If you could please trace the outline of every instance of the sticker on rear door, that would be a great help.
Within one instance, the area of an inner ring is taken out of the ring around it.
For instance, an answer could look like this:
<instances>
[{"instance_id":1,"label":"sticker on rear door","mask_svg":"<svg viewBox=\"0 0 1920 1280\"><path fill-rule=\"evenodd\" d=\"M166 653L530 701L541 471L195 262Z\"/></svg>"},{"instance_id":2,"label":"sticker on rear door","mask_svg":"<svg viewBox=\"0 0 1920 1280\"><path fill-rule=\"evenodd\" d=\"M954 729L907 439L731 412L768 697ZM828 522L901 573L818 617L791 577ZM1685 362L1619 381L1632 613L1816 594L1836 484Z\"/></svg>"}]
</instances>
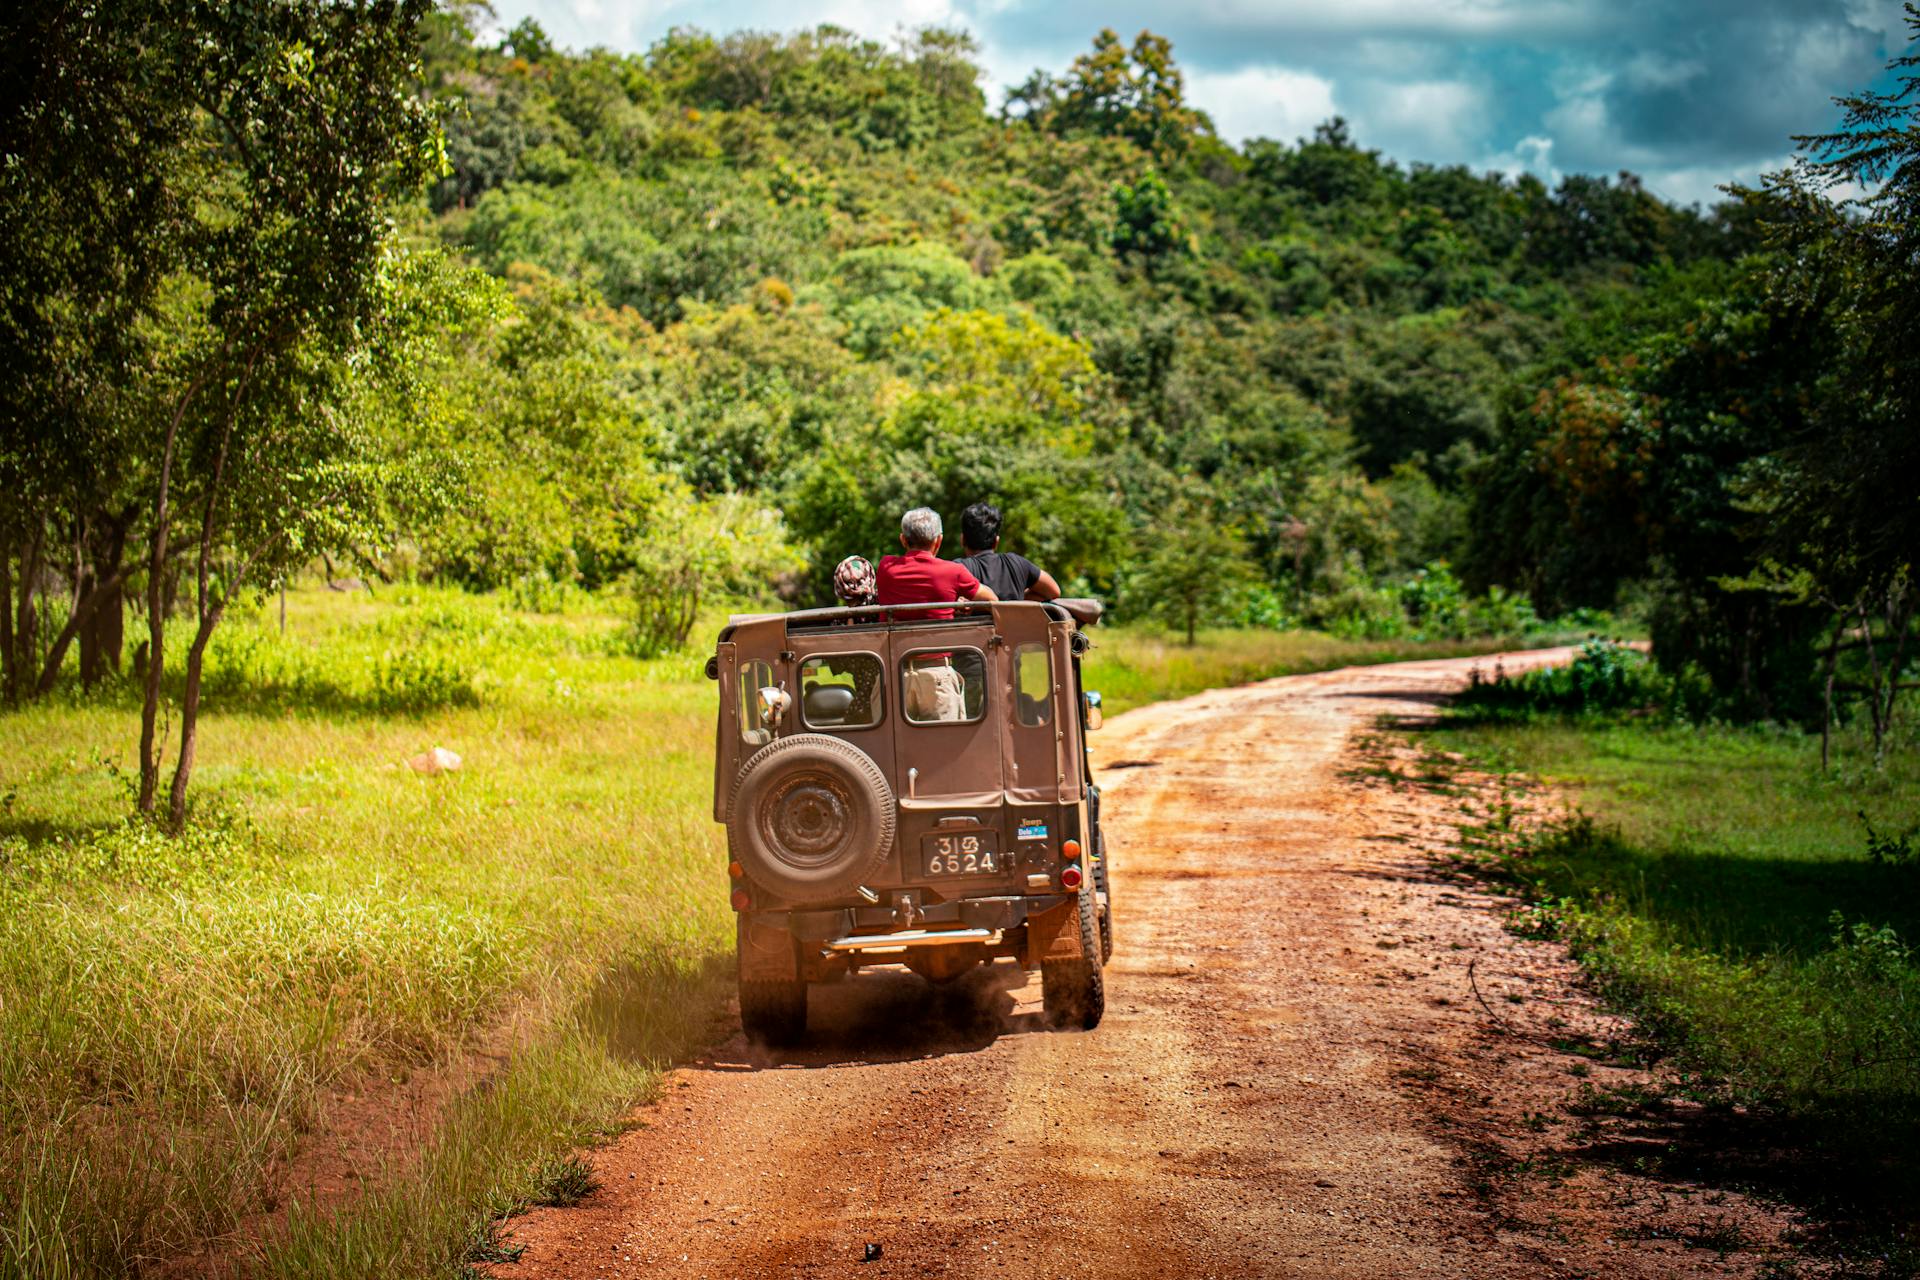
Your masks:
<instances>
[{"instance_id":1,"label":"sticker on rear door","mask_svg":"<svg viewBox=\"0 0 1920 1280\"><path fill-rule=\"evenodd\" d=\"M1048 826L1041 822L1024 822L1018 825L1017 834L1017 839L1021 841L1036 840L1047 840L1049 832Z\"/></svg>"}]
</instances>

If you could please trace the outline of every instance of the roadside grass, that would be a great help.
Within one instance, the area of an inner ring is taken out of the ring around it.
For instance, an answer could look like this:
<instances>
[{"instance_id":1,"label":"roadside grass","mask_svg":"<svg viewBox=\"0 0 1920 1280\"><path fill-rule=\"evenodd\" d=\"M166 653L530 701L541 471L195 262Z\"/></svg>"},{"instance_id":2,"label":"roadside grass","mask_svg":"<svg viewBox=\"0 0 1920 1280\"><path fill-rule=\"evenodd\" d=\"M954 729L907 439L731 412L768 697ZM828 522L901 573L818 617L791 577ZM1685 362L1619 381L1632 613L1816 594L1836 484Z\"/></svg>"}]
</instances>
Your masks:
<instances>
[{"instance_id":1,"label":"roadside grass","mask_svg":"<svg viewBox=\"0 0 1920 1280\"><path fill-rule=\"evenodd\" d=\"M579 1171L565 1160L653 1088L659 1068L697 1045L731 985L722 831L710 820L712 689L700 673L718 617L703 619L693 651L644 662L622 655L617 613L577 594L544 614L449 590L395 586L373 597L310 588L289 593L283 633L275 600L223 624L211 649L191 822L179 841L129 819L139 707L129 681L89 694L65 686L45 703L0 716L0 1277L120 1277L187 1257L211 1270L238 1262L267 1277L456 1275L500 1252L496 1220L528 1204L579 1194ZM1496 644L1345 641L1303 633L1213 632L1191 649L1146 632L1102 629L1089 669L1115 709L1272 674L1493 648ZM335 1095L394 1096L423 1071L457 1081L475 1062L496 1064L428 1114L416 1149L370 1133L357 1198L316 1202L299 1163ZM462 755L460 771L423 777L404 762L438 744Z\"/></svg>"},{"instance_id":2,"label":"roadside grass","mask_svg":"<svg viewBox=\"0 0 1920 1280\"><path fill-rule=\"evenodd\" d=\"M1738 1112L1756 1144L1774 1149L1764 1164L1783 1190L1835 1221L1852 1221L1878 1261L1860 1274L1904 1275L1920 1267L1912 1216L1920 1175L1910 1155L1920 1140L1920 956L1920 858L1901 857L1899 837L1920 825L1920 744L1913 732L1879 772L1861 735L1840 734L1835 769L1821 773L1818 740L1791 729L1693 726L1661 716L1524 714L1507 707L1491 717L1465 709L1422 737L1427 748L1456 754L1494 777L1468 793L1469 815L1462 825L1462 859L1473 871L1518 887L1535 905L1515 918L1518 927L1555 931L1676 1067L1679 1091L1724 1116ZM1545 813L1532 786L1536 778L1570 801L1569 813ZM1880 836L1877 858L1869 848L1869 826Z\"/></svg>"},{"instance_id":3,"label":"roadside grass","mask_svg":"<svg viewBox=\"0 0 1920 1280\"><path fill-rule=\"evenodd\" d=\"M285 639L272 612L239 619L214 655L190 838L173 843L124 818L138 708L125 688L7 714L0 744L0 1275L119 1275L199 1247L301 1192L277 1183L332 1087L376 1088L512 1032L516 1052L502 1077L454 1107L425 1153L339 1217L295 1208L289 1236L266 1253L268 1275L371 1273L352 1258L381 1257L376 1273L434 1274L447 1248L514 1192L515 1172L605 1123L702 1030L718 996L717 967L731 941L720 840L709 816L711 709L698 655L639 662L614 652L617 619L591 611L553 617L513 613L496 601L415 588L374 599L316 591L291 594ZM437 744L464 756L460 772L420 777L402 762Z\"/></svg>"},{"instance_id":4,"label":"roadside grass","mask_svg":"<svg viewBox=\"0 0 1920 1280\"><path fill-rule=\"evenodd\" d=\"M1190 648L1175 634L1147 628L1100 628L1089 630L1095 646L1082 662L1085 687L1101 692L1105 714L1114 715L1139 705L1184 697L1202 691L1281 676L1323 671L1348 666L1462 656L1565 643L1582 638L1584 632L1482 637L1470 640L1374 640L1338 637L1321 632L1250 629L1201 630Z\"/></svg>"}]
</instances>

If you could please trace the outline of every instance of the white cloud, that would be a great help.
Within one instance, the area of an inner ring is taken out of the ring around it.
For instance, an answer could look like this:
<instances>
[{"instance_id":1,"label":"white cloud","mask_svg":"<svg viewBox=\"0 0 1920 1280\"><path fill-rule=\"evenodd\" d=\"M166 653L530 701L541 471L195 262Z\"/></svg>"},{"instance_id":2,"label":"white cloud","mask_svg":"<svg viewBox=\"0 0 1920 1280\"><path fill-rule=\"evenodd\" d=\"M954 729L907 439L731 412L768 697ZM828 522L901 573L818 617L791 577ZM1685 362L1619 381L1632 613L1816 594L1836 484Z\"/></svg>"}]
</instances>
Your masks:
<instances>
[{"instance_id":1,"label":"white cloud","mask_svg":"<svg viewBox=\"0 0 1920 1280\"><path fill-rule=\"evenodd\" d=\"M1214 25L1293 34L1377 34L1394 31L1409 36L1440 36L1460 38L1505 39L1576 35L1604 26L1605 14L1583 0L1427 0L1410 6L1402 0L1265 0L1215 0L1204 7L1205 20Z\"/></svg>"},{"instance_id":2,"label":"white cloud","mask_svg":"<svg viewBox=\"0 0 1920 1280\"><path fill-rule=\"evenodd\" d=\"M1519 140L1512 148L1483 158L1475 167L1479 170L1499 173L1511 180L1525 173L1530 173L1551 188L1557 185L1562 175L1553 162L1554 140L1550 137L1539 135L1529 135Z\"/></svg>"},{"instance_id":3,"label":"white cloud","mask_svg":"<svg viewBox=\"0 0 1920 1280\"><path fill-rule=\"evenodd\" d=\"M1488 112L1485 92L1478 86L1459 80L1429 80L1408 82L1361 82L1353 92L1355 129L1362 142L1400 160L1450 161L1471 150L1487 124Z\"/></svg>"},{"instance_id":4,"label":"white cloud","mask_svg":"<svg viewBox=\"0 0 1920 1280\"><path fill-rule=\"evenodd\" d=\"M1697 59L1680 59L1655 51L1642 51L1627 62L1624 71L1625 80L1637 89L1657 89L1678 87L1706 74L1707 67Z\"/></svg>"},{"instance_id":5,"label":"white cloud","mask_svg":"<svg viewBox=\"0 0 1920 1280\"><path fill-rule=\"evenodd\" d=\"M1210 114L1221 137L1235 143L1264 136L1288 144L1311 133L1315 126L1336 114L1332 82L1313 74L1280 67L1264 66L1225 72L1192 71L1186 76L1188 100Z\"/></svg>"},{"instance_id":6,"label":"white cloud","mask_svg":"<svg viewBox=\"0 0 1920 1280\"><path fill-rule=\"evenodd\" d=\"M1782 169L1789 163L1789 156L1783 155L1771 159L1743 166L1711 165L1690 166L1648 170L1641 175L1644 184L1649 191L1673 204L1685 206L1695 204L1707 209L1730 198L1717 187L1730 184L1757 186L1761 174Z\"/></svg>"}]
</instances>

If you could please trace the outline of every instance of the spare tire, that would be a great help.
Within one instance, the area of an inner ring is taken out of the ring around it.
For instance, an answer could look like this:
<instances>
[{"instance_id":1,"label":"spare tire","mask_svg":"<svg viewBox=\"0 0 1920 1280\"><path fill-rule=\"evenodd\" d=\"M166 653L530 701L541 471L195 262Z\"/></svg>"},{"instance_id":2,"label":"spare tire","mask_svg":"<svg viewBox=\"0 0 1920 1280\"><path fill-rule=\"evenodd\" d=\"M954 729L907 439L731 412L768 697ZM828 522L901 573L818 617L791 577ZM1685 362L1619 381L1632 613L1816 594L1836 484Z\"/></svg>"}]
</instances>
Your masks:
<instances>
[{"instance_id":1,"label":"spare tire","mask_svg":"<svg viewBox=\"0 0 1920 1280\"><path fill-rule=\"evenodd\" d=\"M892 851L896 829L895 798L881 769L864 751L842 740L821 734L799 734L779 739L756 752L745 764L731 792L727 822L731 852L757 885L783 898L800 901L826 900L846 895L871 877Z\"/></svg>"}]
</instances>

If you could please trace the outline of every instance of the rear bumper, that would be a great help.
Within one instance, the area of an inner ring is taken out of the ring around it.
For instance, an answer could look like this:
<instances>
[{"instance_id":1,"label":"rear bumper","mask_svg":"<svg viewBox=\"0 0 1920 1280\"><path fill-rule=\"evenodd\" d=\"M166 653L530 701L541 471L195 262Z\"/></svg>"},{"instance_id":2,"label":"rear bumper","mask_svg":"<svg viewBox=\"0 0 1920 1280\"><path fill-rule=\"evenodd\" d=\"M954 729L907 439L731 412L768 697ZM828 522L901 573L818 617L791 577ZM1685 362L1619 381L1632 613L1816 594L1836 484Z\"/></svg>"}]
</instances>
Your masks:
<instances>
[{"instance_id":1,"label":"rear bumper","mask_svg":"<svg viewBox=\"0 0 1920 1280\"><path fill-rule=\"evenodd\" d=\"M920 907L915 916L916 926L956 926L969 931L1003 932L1025 924L1029 915L1046 911L1070 900L1068 895L1055 894L1035 896L1002 896L962 899ZM819 910L750 912L751 923L759 927L785 930L802 941L821 942L868 933L888 933L897 929L893 910L889 905ZM977 938L963 937L954 941L973 941Z\"/></svg>"}]
</instances>

